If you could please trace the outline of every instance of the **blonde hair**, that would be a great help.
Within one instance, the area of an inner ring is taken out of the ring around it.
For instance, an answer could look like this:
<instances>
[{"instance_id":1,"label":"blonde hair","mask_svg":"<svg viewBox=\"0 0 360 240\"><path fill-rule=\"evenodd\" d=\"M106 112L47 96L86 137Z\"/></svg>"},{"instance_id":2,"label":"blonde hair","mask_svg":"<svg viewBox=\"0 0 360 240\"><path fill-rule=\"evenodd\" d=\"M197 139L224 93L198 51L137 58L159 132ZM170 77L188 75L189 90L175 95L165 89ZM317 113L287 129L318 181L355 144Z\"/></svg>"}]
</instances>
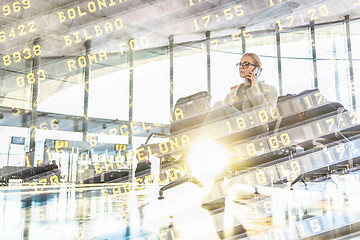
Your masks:
<instances>
[{"instance_id":1,"label":"blonde hair","mask_svg":"<svg viewBox=\"0 0 360 240\"><path fill-rule=\"evenodd\" d=\"M254 61L254 64L261 69L261 61L258 55L257 55L253 53L246 53L244 54L243 55L243 56L247 56L246 55L251 57Z\"/></svg>"}]
</instances>

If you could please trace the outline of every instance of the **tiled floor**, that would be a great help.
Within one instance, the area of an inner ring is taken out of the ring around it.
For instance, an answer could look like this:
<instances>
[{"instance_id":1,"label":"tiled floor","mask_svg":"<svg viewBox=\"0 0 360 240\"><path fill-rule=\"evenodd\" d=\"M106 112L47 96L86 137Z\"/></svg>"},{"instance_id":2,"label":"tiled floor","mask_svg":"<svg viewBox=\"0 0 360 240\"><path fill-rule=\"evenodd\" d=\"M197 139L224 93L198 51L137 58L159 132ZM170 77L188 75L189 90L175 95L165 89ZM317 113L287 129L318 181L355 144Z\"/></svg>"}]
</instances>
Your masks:
<instances>
[{"instance_id":1,"label":"tiled floor","mask_svg":"<svg viewBox=\"0 0 360 240\"><path fill-rule=\"evenodd\" d=\"M40 194L30 189L20 189L16 187L2 188L0 194L0 230L1 228L0 239L113 239L199 239L199 236L203 236L207 239L217 239L216 233L213 227L210 216L200 205L202 190L195 185L186 183L175 190L170 190L166 192L164 200L158 200L158 188L152 188L127 194L109 195L104 195L103 186L95 187L91 190L79 186L61 186L56 189L44 189ZM178 192L182 194L173 194Z\"/></svg>"},{"instance_id":2,"label":"tiled floor","mask_svg":"<svg viewBox=\"0 0 360 240\"><path fill-rule=\"evenodd\" d=\"M32 188L18 186L2 187L0 191L0 239L57 239L139 239L143 240L166 239L219 239L213 220L215 214L211 215L201 207L201 201L206 194L204 190L192 183L186 183L169 190L164 193L165 200L158 200L158 186L152 186L144 190L112 195L106 194L105 189L114 185L62 185L55 187L44 188L41 192L37 192ZM321 183L315 183L309 184L307 190L301 183L296 185L294 191L289 190L287 184L264 187L259 187L260 198L256 199L250 198L244 199L243 190L239 193L239 188L234 188L233 199L228 199L225 211L225 219L236 219L241 221L246 229L251 239L297 239L318 236L317 239L326 239L330 237L340 237L350 233L332 230L345 227L355 229L355 225L360 221L360 215L357 205L360 199L358 178L348 179L342 176L336 179L338 186ZM230 239L240 239L236 237Z\"/></svg>"}]
</instances>

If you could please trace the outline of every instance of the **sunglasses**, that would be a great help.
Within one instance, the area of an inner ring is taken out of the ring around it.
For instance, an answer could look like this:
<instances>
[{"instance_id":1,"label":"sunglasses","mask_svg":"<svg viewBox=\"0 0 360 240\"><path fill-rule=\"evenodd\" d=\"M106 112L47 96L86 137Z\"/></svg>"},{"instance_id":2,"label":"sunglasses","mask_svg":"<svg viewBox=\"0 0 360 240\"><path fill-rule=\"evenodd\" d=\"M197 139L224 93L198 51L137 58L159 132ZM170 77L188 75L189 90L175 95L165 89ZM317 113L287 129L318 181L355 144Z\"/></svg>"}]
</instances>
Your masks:
<instances>
[{"instance_id":1,"label":"sunglasses","mask_svg":"<svg viewBox=\"0 0 360 240\"><path fill-rule=\"evenodd\" d=\"M248 62L244 62L242 63L237 63L236 66L238 68L242 66L245 70L246 69L251 65L256 67L256 65Z\"/></svg>"}]
</instances>

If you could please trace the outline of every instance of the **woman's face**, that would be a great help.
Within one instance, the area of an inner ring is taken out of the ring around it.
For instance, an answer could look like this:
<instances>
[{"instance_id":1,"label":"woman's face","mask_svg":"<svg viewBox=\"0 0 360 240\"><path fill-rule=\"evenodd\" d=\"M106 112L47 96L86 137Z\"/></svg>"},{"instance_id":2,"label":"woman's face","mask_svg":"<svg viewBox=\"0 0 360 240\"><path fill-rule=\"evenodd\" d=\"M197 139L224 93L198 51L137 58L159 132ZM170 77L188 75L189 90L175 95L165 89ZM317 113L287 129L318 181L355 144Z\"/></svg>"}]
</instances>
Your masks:
<instances>
[{"instance_id":1,"label":"woman's face","mask_svg":"<svg viewBox=\"0 0 360 240\"><path fill-rule=\"evenodd\" d=\"M247 77L256 67L254 66L254 62L253 58L247 55L244 55L241 59L241 66L239 68L240 77L243 78ZM250 63L249 65L244 67L243 63Z\"/></svg>"}]
</instances>

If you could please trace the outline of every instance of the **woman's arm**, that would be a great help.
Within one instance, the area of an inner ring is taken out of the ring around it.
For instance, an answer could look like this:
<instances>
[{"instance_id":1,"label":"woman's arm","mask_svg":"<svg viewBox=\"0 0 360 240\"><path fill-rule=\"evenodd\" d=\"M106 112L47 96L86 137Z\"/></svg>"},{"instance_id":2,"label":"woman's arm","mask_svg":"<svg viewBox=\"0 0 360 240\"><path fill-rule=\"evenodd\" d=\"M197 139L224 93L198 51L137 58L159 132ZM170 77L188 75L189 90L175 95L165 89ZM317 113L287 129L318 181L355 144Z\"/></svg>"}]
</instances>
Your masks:
<instances>
[{"instance_id":1,"label":"woman's arm","mask_svg":"<svg viewBox=\"0 0 360 240\"><path fill-rule=\"evenodd\" d=\"M242 108L244 112L249 112L253 110L270 106L275 107L276 105L278 96L276 88L270 85L260 83L255 85L254 85L247 89L246 90L246 97L243 102L242 104Z\"/></svg>"}]
</instances>

